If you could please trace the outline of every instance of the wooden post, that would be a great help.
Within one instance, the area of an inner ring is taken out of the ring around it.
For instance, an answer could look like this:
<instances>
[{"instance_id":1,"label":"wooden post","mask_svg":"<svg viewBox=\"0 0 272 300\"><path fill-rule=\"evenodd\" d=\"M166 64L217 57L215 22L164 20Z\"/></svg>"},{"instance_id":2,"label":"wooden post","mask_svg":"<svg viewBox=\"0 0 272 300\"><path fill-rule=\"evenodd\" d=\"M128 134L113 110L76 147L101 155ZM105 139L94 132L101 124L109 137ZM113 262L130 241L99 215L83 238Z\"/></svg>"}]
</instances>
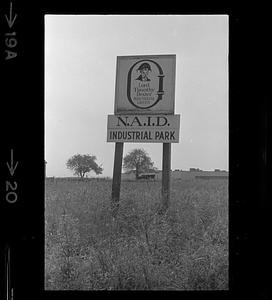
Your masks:
<instances>
[{"instance_id":1,"label":"wooden post","mask_svg":"<svg viewBox=\"0 0 272 300\"><path fill-rule=\"evenodd\" d=\"M125 143L120 142L116 142L115 145L115 152L114 163L113 174L112 189L112 193L111 197L112 201L112 207L114 210L118 209L120 196L121 175L122 167L123 147L123 145Z\"/></svg>"},{"instance_id":2,"label":"wooden post","mask_svg":"<svg viewBox=\"0 0 272 300\"><path fill-rule=\"evenodd\" d=\"M163 150L162 169L162 210L165 211L168 209L170 200L170 179L171 173L170 175L171 169L171 143L163 143Z\"/></svg>"}]
</instances>

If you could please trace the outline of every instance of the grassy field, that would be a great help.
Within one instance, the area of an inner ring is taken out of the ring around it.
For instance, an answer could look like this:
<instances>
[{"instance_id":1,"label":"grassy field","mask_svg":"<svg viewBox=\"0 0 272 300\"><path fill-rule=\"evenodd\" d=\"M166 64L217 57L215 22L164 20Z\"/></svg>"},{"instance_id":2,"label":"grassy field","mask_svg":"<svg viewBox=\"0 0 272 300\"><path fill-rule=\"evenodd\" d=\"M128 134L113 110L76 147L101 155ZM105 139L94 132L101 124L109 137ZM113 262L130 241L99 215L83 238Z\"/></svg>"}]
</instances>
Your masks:
<instances>
[{"instance_id":1,"label":"grassy field","mask_svg":"<svg viewBox=\"0 0 272 300\"><path fill-rule=\"evenodd\" d=\"M187 290L228 290L228 180L173 180L171 184L171 204L167 213L163 215L157 214L160 203L161 181L122 182L120 206L118 214L113 218L110 207L111 181L107 180L95 180L83 181L54 179L56 180L46 180L45 222L45 257L45 288L51 290Z\"/></svg>"}]
</instances>

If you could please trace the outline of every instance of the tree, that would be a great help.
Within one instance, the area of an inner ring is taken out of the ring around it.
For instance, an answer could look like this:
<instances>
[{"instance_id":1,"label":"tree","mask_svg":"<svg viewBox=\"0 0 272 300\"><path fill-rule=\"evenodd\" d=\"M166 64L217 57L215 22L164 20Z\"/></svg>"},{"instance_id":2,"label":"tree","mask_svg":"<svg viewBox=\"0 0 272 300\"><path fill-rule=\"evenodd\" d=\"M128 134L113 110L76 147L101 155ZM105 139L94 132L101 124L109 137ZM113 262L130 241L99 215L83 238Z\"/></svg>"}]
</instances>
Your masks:
<instances>
[{"instance_id":1,"label":"tree","mask_svg":"<svg viewBox=\"0 0 272 300\"><path fill-rule=\"evenodd\" d=\"M129 170L135 170L136 178L137 180L139 177L139 173L147 171L151 169L154 170L153 164L154 166L154 164L151 160L151 159L145 150L141 149L135 149L131 151L124 157L123 164L123 168L128 171Z\"/></svg>"},{"instance_id":2,"label":"tree","mask_svg":"<svg viewBox=\"0 0 272 300\"><path fill-rule=\"evenodd\" d=\"M93 171L97 174L102 174L103 169L102 168L102 167L97 165L96 160L96 156L87 154L87 155L76 154L69 159L66 164L67 168L74 171L74 175L76 175L80 177L80 178L84 178L85 174L86 174L91 171Z\"/></svg>"}]
</instances>

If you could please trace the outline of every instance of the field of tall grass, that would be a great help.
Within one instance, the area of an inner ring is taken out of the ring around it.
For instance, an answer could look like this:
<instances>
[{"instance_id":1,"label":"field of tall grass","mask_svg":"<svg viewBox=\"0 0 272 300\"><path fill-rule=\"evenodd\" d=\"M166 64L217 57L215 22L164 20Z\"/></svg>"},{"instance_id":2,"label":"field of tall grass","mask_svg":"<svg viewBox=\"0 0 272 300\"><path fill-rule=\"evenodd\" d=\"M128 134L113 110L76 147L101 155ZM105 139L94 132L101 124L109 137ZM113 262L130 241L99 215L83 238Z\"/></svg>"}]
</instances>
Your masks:
<instances>
[{"instance_id":1,"label":"field of tall grass","mask_svg":"<svg viewBox=\"0 0 272 300\"><path fill-rule=\"evenodd\" d=\"M177 180L171 182L171 204L166 214L159 214L161 181L122 182L120 205L118 213L114 218L111 212L110 196L111 192L111 180L98 181L62 180L46 180L45 219L45 289L50 290L224 290L228 289L228 180L189 180L185 181Z\"/></svg>"}]
</instances>

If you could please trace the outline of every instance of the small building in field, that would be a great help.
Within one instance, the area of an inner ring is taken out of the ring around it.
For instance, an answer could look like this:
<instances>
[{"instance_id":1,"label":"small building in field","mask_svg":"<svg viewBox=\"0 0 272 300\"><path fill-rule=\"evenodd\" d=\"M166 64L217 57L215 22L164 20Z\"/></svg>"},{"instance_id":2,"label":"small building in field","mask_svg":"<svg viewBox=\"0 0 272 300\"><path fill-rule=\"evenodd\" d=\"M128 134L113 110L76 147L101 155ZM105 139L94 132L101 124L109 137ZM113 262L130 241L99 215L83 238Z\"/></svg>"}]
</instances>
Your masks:
<instances>
[{"instance_id":1,"label":"small building in field","mask_svg":"<svg viewBox=\"0 0 272 300\"><path fill-rule=\"evenodd\" d=\"M201 169L197 168L190 168L189 171L192 172L198 172L203 171Z\"/></svg>"},{"instance_id":2,"label":"small building in field","mask_svg":"<svg viewBox=\"0 0 272 300\"><path fill-rule=\"evenodd\" d=\"M143 173L139 174L138 179L156 179L156 173L152 172L154 173L150 173L146 172L148 173Z\"/></svg>"},{"instance_id":3,"label":"small building in field","mask_svg":"<svg viewBox=\"0 0 272 300\"><path fill-rule=\"evenodd\" d=\"M139 181L140 180L147 179L155 179L153 180L160 178L158 177L159 171L151 170L149 170L145 172L141 172L138 176ZM136 171L134 170L132 170L121 174L121 179L124 180L136 180Z\"/></svg>"}]
</instances>

